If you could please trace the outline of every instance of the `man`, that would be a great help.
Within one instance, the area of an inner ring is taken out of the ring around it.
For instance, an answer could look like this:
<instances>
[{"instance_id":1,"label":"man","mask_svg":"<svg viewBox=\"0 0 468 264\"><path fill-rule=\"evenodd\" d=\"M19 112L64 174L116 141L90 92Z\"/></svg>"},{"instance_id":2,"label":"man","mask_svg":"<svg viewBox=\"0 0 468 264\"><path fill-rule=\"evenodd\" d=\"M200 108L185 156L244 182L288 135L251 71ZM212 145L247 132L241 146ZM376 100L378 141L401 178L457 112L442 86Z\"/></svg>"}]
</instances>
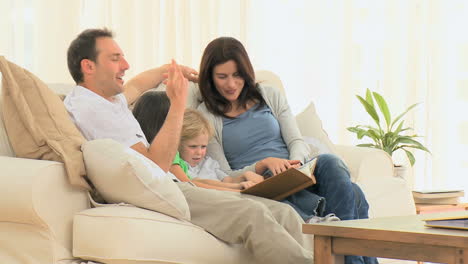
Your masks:
<instances>
[{"instance_id":1,"label":"man","mask_svg":"<svg viewBox=\"0 0 468 264\"><path fill-rule=\"evenodd\" d=\"M172 177L168 172L177 151L187 97L188 79L196 80L196 72L190 68L177 65L173 60L171 64L143 72L132 79L125 86L123 79L125 72L129 67L122 51L113 38L112 32L105 29L91 29L83 31L71 44L68 51L68 68L77 85L65 100L66 107L75 123L87 139L110 138L130 147L148 157L167 174L162 176ZM304 248L308 244L301 232L302 220L289 205L257 197L242 195L238 193L211 190L195 187L188 183L177 183L187 200L192 218L191 221L227 243L243 243L259 263L312 263L312 252ZM138 123L129 110L127 106L145 91L157 85L166 78L166 91L171 103L165 123L151 144L148 143Z\"/></svg>"}]
</instances>

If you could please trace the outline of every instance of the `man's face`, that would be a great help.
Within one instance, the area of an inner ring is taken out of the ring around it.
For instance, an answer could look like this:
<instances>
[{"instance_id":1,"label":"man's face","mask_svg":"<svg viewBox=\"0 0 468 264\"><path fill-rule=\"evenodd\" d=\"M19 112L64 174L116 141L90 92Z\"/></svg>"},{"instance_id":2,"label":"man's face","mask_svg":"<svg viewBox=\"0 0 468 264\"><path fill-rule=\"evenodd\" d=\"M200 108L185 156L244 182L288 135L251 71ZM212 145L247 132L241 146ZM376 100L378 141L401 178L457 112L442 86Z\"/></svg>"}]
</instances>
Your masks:
<instances>
[{"instance_id":1,"label":"man's face","mask_svg":"<svg viewBox=\"0 0 468 264\"><path fill-rule=\"evenodd\" d=\"M124 81L123 78L125 71L129 68L129 64L125 59L122 51L115 41L111 38L107 37L101 37L96 39L96 49L98 54L96 59L94 75L94 79L96 84L96 88L100 90L105 97L110 97L123 92L123 85Z\"/></svg>"}]
</instances>

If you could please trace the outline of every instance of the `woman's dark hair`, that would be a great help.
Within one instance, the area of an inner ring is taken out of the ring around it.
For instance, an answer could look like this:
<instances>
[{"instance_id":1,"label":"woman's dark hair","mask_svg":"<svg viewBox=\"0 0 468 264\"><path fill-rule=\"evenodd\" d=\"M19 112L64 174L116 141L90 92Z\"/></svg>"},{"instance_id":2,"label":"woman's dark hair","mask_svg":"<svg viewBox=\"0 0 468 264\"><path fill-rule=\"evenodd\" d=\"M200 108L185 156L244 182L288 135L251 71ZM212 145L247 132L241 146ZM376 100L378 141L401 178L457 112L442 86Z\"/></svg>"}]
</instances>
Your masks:
<instances>
[{"instance_id":1,"label":"woman's dark hair","mask_svg":"<svg viewBox=\"0 0 468 264\"><path fill-rule=\"evenodd\" d=\"M148 91L141 96L136 102L132 112L136 119L139 123L145 136L149 143L151 143L156 135L159 131L164 123L169 110L170 105L170 101L168 97L165 92L161 91Z\"/></svg>"},{"instance_id":2,"label":"woman's dark hair","mask_svg":"<svg viewBox=\"0 0 468 264\"><path fill-rule=\"evenodd\" d=\"M232 60L236 63L237 67L238 73L245 83L241 93L238 98L239 105L247 108L247 103L252 100L258 102L261 107L265 102L259 90L258 85L255 80L255 74L249 57L243 45L237 39L230 37L220 37L210 42L205 49L201 61L199 73L199 85L201 94L207 108L213 114L227 117L224 114L231 110L231 103L221 95L216 88L213 79L213 71L214 67Z\"/></svg>"},{"instance_id":3,"label":"woman's dark hair","mask_svg":"<svg viewBox=\"0 0 468 264\"><path fill-rule=\"evenodd\" d=\"M89 29L84 31L77 36L71 43L68 49L67 54L67 62L70 73L76 84L83 82L83 74L81 70L81 61L84 59L88 59L96 63L96 59L99 52L96 49L96 39L102 37L106 37L113 38L113 32L105 28L104 28L102 29Z\"/></svg>"}]
</instances>

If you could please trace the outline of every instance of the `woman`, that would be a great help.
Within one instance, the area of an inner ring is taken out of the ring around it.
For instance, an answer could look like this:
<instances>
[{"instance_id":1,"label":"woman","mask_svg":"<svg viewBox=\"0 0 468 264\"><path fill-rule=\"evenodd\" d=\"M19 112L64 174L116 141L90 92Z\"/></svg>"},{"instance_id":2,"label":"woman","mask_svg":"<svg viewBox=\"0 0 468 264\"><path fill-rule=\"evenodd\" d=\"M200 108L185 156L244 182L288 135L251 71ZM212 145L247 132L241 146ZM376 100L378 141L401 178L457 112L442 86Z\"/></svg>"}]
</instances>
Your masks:
<instances>
[{"instance_id":1,"label":"woman","mask_svg":"<svg viewBox=\"0 0 468 264\"><path fill-rule=\"evenodd\" d=\"M219 162L222 169L231 176L249 170L262 175L269 169L274 175L306 161L312 156L309 148L302 138L286 100L277 89L262 86L256 83L253 68L248 55L242 44L234 38L224 37L213 40L206 48L201 62L199 74L199 86L203 101L198 109L213 123L216 132L208 147L208 154ZM351 181L348 169L344 163L336 156L329 154L318 155L317 165L314 174L318 183L302 192L287 199L294 206L307 208L308 199L304 199L305 192L326 198L326 203L323 214L335 213L341 220L368 218L368 204L361 189ZM378 263L375 258L352 256L345 256L345 263Z\"/></svg>"}]
</instances>

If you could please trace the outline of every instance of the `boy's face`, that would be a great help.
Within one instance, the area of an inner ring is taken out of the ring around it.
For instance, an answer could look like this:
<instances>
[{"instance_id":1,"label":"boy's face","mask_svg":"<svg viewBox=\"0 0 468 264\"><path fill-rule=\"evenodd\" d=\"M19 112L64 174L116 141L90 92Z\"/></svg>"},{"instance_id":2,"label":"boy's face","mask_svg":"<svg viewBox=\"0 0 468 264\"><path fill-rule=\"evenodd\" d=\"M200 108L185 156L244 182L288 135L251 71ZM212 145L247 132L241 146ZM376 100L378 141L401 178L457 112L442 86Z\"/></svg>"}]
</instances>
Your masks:
<instances>
[{"instance_id":1,"label":"boy's face","mask_svg":"<svg viewBox=\"0 0 468 264\"><path fill-rule=\"evenodd\" d=\"M180 154L181 158L185 161L191 166L193 167L202 161L206 154L206 149L209 139L207 134L201 134L201 135L181 143Z\"/></svg>"}]
</instances>

